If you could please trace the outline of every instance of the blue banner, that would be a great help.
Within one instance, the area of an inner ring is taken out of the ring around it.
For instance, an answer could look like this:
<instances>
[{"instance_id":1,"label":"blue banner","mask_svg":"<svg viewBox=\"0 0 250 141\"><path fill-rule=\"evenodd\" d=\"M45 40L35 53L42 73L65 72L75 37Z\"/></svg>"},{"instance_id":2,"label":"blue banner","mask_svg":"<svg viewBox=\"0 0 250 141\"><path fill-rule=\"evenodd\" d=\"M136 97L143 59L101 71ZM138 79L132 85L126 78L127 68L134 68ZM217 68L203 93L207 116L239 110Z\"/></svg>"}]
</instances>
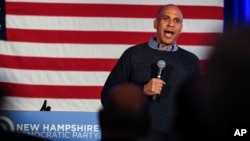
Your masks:
<instances>
[{"instance_id":1,"label":"blue banner","mask_svg":"<svg viewBox=\"0 0 250 141\"><path fill-rule=\"evenodd\" d=\"M79 141L77 140L86 141L95 141L100 140L101 136L100 126L98 120L97 112L64 112L32 111L6 111L0 113L0 124L2 128L6 130L19 132L40 137L47 138L54 141Z\"/></svg>"}]
</instances>

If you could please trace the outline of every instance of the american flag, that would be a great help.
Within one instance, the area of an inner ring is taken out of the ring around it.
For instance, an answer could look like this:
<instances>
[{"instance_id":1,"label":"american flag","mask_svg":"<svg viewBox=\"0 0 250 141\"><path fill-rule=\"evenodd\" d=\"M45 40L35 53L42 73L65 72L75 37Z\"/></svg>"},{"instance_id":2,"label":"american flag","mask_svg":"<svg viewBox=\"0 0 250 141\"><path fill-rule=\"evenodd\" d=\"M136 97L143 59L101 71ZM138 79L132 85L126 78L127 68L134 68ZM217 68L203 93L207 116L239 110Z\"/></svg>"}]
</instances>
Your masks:
<instances>
[{"instance_id":1,"label":"american flag","mask_svg":"<svg viewBox=\"0 0 250 141\"><path fill-rule=\"evenodd\" d=\"M183 30L177 42L179 46L196 54L200 59L202 69L204 69L208 53L211 48L212 41L223 33L223 11L224 7L223 0L118 0L5 0L1 0L0 16L0 86L6 94L1 108L4 110L20 110L35 111L39 110L45 99L52 108L51 111L96 111L101 107L100 98L100 93L106 79L117 60L125 49L131 46L142 42L149 41L150 37L156 33L153 27L153 20L159 7L166 4L172 3L177 5L182 9L184 16Z\"/></svg>"}]
</instances>

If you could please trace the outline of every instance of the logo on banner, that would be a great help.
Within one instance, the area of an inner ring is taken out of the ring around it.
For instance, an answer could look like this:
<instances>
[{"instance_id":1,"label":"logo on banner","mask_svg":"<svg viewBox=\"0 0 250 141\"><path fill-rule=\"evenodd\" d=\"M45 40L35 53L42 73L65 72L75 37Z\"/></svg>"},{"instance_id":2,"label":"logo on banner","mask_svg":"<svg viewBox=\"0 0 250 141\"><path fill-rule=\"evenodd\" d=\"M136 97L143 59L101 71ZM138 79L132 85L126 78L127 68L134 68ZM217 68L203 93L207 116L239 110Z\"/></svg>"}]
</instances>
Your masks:
<instances>
[{"instance_id":1,"label":"logo on banner","mask_svg":"<svg viewBox=\"0 0 250 141\"><path fill-rule=\"evenodd\" d=\"M14 124L13 123L8 117L4 116L0 116L0 129L7 131L14 131Z\"/></svg>"}]
</instances>

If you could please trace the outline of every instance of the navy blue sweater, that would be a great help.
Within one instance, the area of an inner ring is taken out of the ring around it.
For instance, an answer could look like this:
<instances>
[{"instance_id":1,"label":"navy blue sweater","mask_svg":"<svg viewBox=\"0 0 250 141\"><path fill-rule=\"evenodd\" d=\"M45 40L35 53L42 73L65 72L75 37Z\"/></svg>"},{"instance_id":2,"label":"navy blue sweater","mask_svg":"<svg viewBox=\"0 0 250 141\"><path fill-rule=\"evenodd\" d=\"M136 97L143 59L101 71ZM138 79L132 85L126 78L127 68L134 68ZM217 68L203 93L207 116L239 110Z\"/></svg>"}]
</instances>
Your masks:
<instances>
[{"instance_id":1,"label":"navy blue sweater","mask_svg":"<svg viewBox=\"0 0 250 141\"><path fill-rule=\"evenodd\" d=\"M150 48L146 42L141 44L136 45L129 48L123 53L108 77L102 90L101 97L101 101L103 106L105 107L105 99L107 95L108 90L115 85L125 82L132 82L136 84L142 88L150 79L157 76L157 70L158 72L157 64L158 60L163 60L167 63L161 74L161 79L163 79L167 84L163 86L162 90L161 95L157 95L156 100L152 100L152 96L149 96L150 106L151 111L153 119L152 133L161 135L166 136L171 136L172 129L176 111L177 90L185 81L194 76L200 74L200 70L199 61L198 57L192 53L185 50L179 47L177 51L170 52L168 51L162 51Z\"/></svg>"}]
</instances>

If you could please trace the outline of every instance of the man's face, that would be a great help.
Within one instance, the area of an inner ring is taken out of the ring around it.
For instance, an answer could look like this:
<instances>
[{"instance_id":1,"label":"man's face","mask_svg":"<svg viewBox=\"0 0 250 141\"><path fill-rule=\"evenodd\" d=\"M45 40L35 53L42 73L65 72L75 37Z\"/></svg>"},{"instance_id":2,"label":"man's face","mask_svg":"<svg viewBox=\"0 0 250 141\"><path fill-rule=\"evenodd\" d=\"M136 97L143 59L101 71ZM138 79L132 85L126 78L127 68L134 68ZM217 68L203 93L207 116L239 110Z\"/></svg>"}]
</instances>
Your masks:
<instances>
[{"instance_id":1,"label":"man's face","mask_svg":"<svg viewBox=\"0 0 250 141\"><path fill-rule=\"evenodd\" d=\"M165 46L167 46L175 43L178 37L181 32L182 28L182 24L183 16L181 11L180 10L180 9L175 6L167 6L160 12L154 22L154 27L157 31L157 42L162 45Z\"/></svg>"}]
</instances>

